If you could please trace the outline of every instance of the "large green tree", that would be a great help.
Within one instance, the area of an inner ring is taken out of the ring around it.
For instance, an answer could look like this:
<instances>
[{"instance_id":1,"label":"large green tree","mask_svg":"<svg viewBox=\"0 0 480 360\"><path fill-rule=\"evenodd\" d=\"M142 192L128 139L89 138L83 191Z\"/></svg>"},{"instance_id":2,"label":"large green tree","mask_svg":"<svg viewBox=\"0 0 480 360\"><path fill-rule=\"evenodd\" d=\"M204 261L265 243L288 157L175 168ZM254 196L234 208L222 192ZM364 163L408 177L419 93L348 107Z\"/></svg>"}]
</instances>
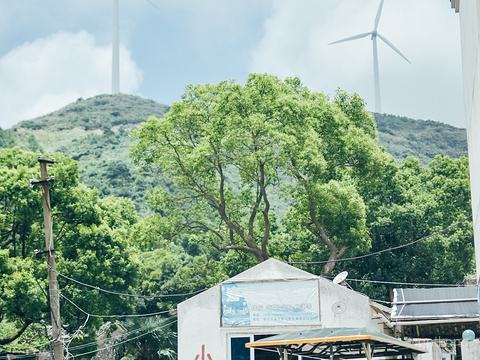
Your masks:
<instances>
[{"instance_id":1,"label":"large green tree","mask_svg":"<svg viewBox=\"0 0 480 360\"><path fill-rule=\"evenodd\" d=\"M287 144L287 152L288 160L286 173L294 178L293 184L285 187L292 197L294 201L286 220L288 230L298 239L302 239L309 244L308 248L313 244L323 244L323 255L330 261L323 266L322 274L327 276L333 269L337 261L345 254L353 254L370 249L370 241L366 221L366 207L364 201L381 181L384 170L393 164L393 160L382 148L378 147L375 125L371 116L365 109L365 102L356 94L351 95L339 90L333 102L323 101L322 106L316 106L318 95L310 92L297 83L297 90L307 104L315 104L290 110L289 124L285 126L292 137ZM311 255L306 256L312 260Z\"/></svg>"},{"instance_id":2,"label":"large green tree","mask_svg":"<svg viewBox=\"0 0 480 360\"><path fill-rule=\"evenodd\" d=\"M32 244L31 238L35 230L33 225L35 221L32 219L38 220L42 213L41 202L41 194L29 185L29 179L33 176L32 171L36 163L36 157L30 153L25 153L17 148L11 149L1 149L0 168L0 247L9 249L13 257L19 256L25 258L31 254L36 245Z\"/></svg>"},{"instance_id":3,"label":"large green tree","mask_svg":"<svg viewBox=\"0 0 480 360\"><path fill-rule=\"evenodd\" d=\"M57 153L55 164L48 167L48 173L55 176L55 181L50 185L53 222L53 234L58 271L79 281L112 291L121 292L131 292L136 282L138 263L131 245L131 230L138 219L133 203L129 200L110 197L100 199L97 192L78 183L78 170L76 162ZM29 178L40 178L37 154L14 149L0 149L0 261L0 315L1 327L11 329L10 333L0 332L0 344L7 344L17 339L32 326L43 320L50 323L46 285L46 265L41 255L34 256L36 250L41 250L45 248L41 189L29 186ZM110 296L93 289L83 287L59 277L61 294L72 300L86 312L93 314L116 314L133 310L133 303L117 296ZM85 320L86 316L69 302L61 298L62 322L67 332L72 334ZM86 332L91 334L102 321L90 321Z\"/></svg>"},{"instance_id":4,"label":"large green tree","mask_svg":"<svg viewBox=\"0 0 480 360\"><path fill-rule=\"evenodd\" d=\"M458 283L474 271L473 231L472 227L468 158L452 159L438 155L427 167L422 167L417 159L407 158L391 175L388 182L384 182L383 195L369 201L368 223L372 244L372 252L382 251L391 248L396 249L345 264L341 267L350 271L352 277L392 282L447 284ZM394 284L380 286L367 283L356 288L378 299L390 300Z\"/></svg>"},{"instance_id":5,"label":"large green tree","mask_svg":"<svg viewBox=\"0 0 480 360\"><path fill-rule=\"evenodd\" d=\"M353 252L370 247L365 225L365 208L358 190L361 185L360 176L369 176L378 170L377 162L385 155L376 144L375 126L371 116L364 110L364 102L357 96L339 92L334 102L329 100L325 95L308 90L298 78L290 78L283 81L274 76L263 74L251 74L244 86L227 80L218 84L190 85L183 96L162 119L151 118L135 132L131 153L135 162L143 166L155 166L173 181L173 189L157 189L152 198L153 205L162 214L164 227L171 234L183 231L210 243L218 250L238 250L254 255L258 262L269 258L267 245L277 224L271 209L277 205L285 210L293 204L290 219L304 232L308 232L315 242L320 242L328 247L331 260L339 258L349 249ZM333 261L323 273L331 272Z\"/></svg>"}]
</instances>

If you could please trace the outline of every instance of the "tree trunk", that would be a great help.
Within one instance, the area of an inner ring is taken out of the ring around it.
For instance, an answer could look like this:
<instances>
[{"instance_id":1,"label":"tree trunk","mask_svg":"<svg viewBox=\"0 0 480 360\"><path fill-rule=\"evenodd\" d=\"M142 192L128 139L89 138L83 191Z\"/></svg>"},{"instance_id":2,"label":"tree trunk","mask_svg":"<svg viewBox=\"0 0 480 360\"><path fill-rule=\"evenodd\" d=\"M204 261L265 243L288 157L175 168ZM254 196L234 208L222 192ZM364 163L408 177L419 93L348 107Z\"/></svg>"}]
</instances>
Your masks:
<instances>
[{"instance_id":1,"label":"tree trunk","mask_svg":"<svg viewBox=\"0 0 480 360\"><path fill-rule=\"evenodd\" d=\"M325 276L331 273L331 272L334 268L336 264L336 260L340 259L347 249L347 247L343 246L340 250L336 249L336 251L332 251L328 261L324 266L322 269L321 276Z\"/></svg>"}]
</instances>

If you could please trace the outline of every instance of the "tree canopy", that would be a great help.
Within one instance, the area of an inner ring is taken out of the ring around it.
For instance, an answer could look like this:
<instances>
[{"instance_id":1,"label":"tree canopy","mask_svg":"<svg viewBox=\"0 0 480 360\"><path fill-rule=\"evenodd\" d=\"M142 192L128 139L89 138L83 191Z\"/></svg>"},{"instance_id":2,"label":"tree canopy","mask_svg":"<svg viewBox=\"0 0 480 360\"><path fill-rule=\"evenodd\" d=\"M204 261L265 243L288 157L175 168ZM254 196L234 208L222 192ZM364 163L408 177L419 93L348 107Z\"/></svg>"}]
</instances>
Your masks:
<instances>
[{"instance_id":1,"label":"tree canopy","mask_svg":"<svg viewBox=\"0 0 480 360\"><path fill-rule=\"evenodd\" d=\"M358 193L363 178L373 178L387 155L377 144L375 125L361 98L339 91L334 101L305 87L298 78L289 78L283 81L274 76L263 74L251 74L244 86L231 81L214 84L188 86L182 100L173 104L171 110L161 119L151 118L135 132L131 153L134 161L143 166L155 166L173 181L173 189L157 189L152 199L153 206L164 215L165 227L174 232L186 232L213 245L217 250L238 250L252 254L260 262L269 257L267 244L279 219L272 213L272 207L280 203L290 208L290 222L297 222L301 231L306 232L328 247L331 259L337 259L349 249L353 253L361 249L368 249L369 243L365 225L365 207ZM333 267L333 261L325 270L327 274Z\"/></svg>"},{"instance_id":2,"label":"tree canopy","mask_svg":"<svg viewBox=\"0 0 480 360\"><path fill-rule=\"evenodd\" d=\"M134 206L130 200L107 197L100 200L96 191L89 189L78 183L77 163L57 153L55 163L48 171L56 177L51 186L51 204L54 221L53 232L58 267L58 271L79 281L96 285L112 291L125 292L131 291L136 279L138 262L134 256L129 243L129 231L138 220ZM42 197L40 189L29 185L29 179L33 177L40 178L37 154L14 149L0 149L0 208L0 321L16 324L11 333L0 332L0 344L6 344L16 339L32 325L39 325L42 320L49 322L49 309L46 295L46 265L35 251L44 249L45 243L42 209ZM132 310L133 303L122 299L109 297L97 291L87 291L59 277L62 296L75 299L75 303L92 314L101 313L106 314ZM62 318L65 327L78 328L85 320L85 315L67 301L63 304L67 309ZM90 333L95 331L96 325L87 329Z\"/></svg>"}]
</instances>

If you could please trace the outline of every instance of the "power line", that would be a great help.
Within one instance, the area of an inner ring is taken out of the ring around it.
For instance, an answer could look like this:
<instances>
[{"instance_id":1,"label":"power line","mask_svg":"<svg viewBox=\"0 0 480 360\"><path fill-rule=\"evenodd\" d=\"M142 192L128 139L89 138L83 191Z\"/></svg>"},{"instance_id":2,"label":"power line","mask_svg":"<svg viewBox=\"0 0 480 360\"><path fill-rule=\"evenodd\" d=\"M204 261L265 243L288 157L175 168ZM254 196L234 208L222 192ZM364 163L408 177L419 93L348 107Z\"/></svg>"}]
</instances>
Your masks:
<instances>
[{"instance_id":1,"label":"power line","mask_svg":"<svg viewBox=\"0 0 480 360\"><path fill-rule=\"evenodd\" d=\"M155 316L167 313L168 313L172 310L167 310L159 312L152 313L146 314L142 314L120 315L105 315L91 314L87 312L81 308L71 300L66 297L62 294L59 295L66 300L81 312L90 317L101 318L120 318L141 317L146 317Z\"/></svg>"},{"instance_id":2,"label":"power line","mask_svg":"<svg viewBox=\"0 0 480 360\"><path fill-rule=\"evenodd\" d=\"M144 327L139 328L126 333L115 336L108 339L102 340L97 341L86 344L76 346L70 349L71 350L80 350L80 349L102 344L106 342L120 338L129 336L153 327L155 327L160 324L165 323L171 319L175 319L175 320L170 323L165 325L169 325L175 322L176 320L174 316L168 318L159 320L160 321L155 322Z\"/></svg>"},{"instance_id":3,"label":"power line","mask_svg":"<svg viewBox=\"0 0 480 360\"><path fill-rule=\"evenodd\" d=\"M350 278L346 278L345 281L361 282L378 284L387 285L394 285L415 286L421 286L442 287L456 287L460 285L456 284L440 284L422 283L402 282L386 281L376 280L354 279Z\"/></svg>"},{"instance_id":4,"label":"power line","mask_svg":"<svg viewBox=\"0 0 480 360\"><path fill-rule=\"evenodd\" d=\"M80 354L71 355L72 358L80 357L107 349L115 347L131 341L146 335L158 329L156 328L152 329L152 330L129 339L127 339L111 345L107 345L102 348L97 349L87 352ZM88 346L91 346L109 341L111 341L115 339L125 337L129 335L124 334L106 340L102 342L98 342L92 343ZM164 325L164 327L168 326L175 322L175 321L172 322ZM77 350L81 347L71 348L70 350ZM168 318L162 322L166 322L172 318ZM150 326L143 328L145 329L149 327L152 327L152 325ZM135 332L139 332L138 330ZM131 335L132 333L128 334Z\"/></svg>"},{"instance_id":5,"label":"power line","mask_svg":"<svg viewBox=\"0 0 480 360\"><path fill-rule=\"evenodd\" d=\"M155 327L160 324L165 324L161 328L168 326L174 323L177 320L172 316L166 319L163 319L154 323L138 329L116 336L103 340L81 345L68 349L68 351L78 350L89 347L97 345L103 344L110 341L123 338L141 332L150 328ZM114 347L133 340L157 330L157 328L155 328L143 334L137 336L112 345L108 345L103 348L98 349L81 354L72 355L68 356L73 358L86 355L92 353L100 351L105 349ZM15 359L27 358L31 358L33 354L26 354L24 355L19 355L15 356ZM29 349L34 347L11 347L18 349ZM8 359L5 357L0 357L0 359ZM173 319L175 320L168 323L167 322ZM34 355L42 355L37 353Z\"/></svg>"},{"instance_id":6,"label":"power line","mask_svg":"<svg viewBox=\"0 0 480 360\"><path fill-rule=\"evenodd\" d=\"M380 250L375 252L354 257L333 260L317 261L304 262L298 261L288 261L289 264L322 264L332 262L338 262L356 260L372 256L410 246L434 236L443 233L473 217L471 215L441 230L408 243L386 249ZM156 298L177 297L195 295L206 290L204 289L188 293L175 294L155 295L144 295L124 293L116 292L103 289L97 286L90 285L67 276L57 271L52 269L52 271L55 271L59 276L83 286L113 295L152 299ZM439 286L435 284L419 284L399 283L398 284L410 285ZM448 287L453 285L444 285ZM361 280L366 282L369 280Z\"/></svg>"},{"instance_id":7,"label":"power line","mask_svg":"<svg viewBox=\"0 0 480 360\"><path fill-rule=\"evenodd\" d=\"M101 287L91 285L72 278L61 273L49 267L53 271L61 277L65 279L76 283L83 286L113 295L141 298L150 299L160 298L177 297L195 295L202 292L207 289L203 289L188 293L169 294L159 295L144 295L125 293L116 292L100 288Z\"/></svg>"},{"instance_id":8,"label":"power line","mask_svg":"<svg viewBox=\"0 0 480 360\"><path fill-rule=\"evenodd\" d=\"M464 219L453 224L441 230L434 233L418 239L406 244L404 244L394 247L377 251L372 253L361 255L354 257L338 259L334 260L316 261L305 262L299 261L288 261L289 264L321 264L335 262L340 262L347 261L356 260L372 256L406 247L410 246L434 236L447 231L452 228L472 218L472 214Z\"/></svg>"}]
</instances>

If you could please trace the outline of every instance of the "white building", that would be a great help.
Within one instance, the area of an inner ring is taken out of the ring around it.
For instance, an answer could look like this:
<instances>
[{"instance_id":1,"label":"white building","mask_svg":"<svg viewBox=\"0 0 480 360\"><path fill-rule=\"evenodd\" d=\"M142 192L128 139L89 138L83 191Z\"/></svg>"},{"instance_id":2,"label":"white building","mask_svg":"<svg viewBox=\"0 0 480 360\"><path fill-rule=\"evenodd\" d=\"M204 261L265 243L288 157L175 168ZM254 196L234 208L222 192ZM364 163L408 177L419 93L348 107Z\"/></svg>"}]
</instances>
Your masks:
<instances>
[{"instance_id":1,"label":"white building","mask_svg":"<svg viewBox=\"0 0 480 360\"><path fill-rule=\"evenodd\" d=\"M464 97L465 103L467 135L471 190L473 224L474 228L475 254L476 264L477 285L480 277L480 164L480 66L479 62L480 58L480 0L451 0L451 5L460 16L460 25L463 79ZM480 343L478 339L473 342L462 342L462 351L463 359L468 360L478 359L480 352Z\"/></svg>"},{"instance_id":2,"label":"white building","mask_svg":"<svg viewBox=\"0 0 480 360\"><path fill-rule=\"evenodd\" d=\"M480 76L480 48L479 44L480 34L480 0L451 0L451 5L460 14L460 25L462 60L462 66L466 115L466 121L468 148L468 153L470 168L471 196L472 200L472 211L474 228L475 248L476 265L477 279L480 274L480 187L477 185L480 184Z\"/></svg>"},{"instance_id":3,"label":"white building","mask_svg":"<svg viewBox=\"0 0 480 360\"><path fill-rule=\"evenodd\" d=\"M240 359L257 360L276 359L275 354L265 351L254 354L254 350L245 348L245 344L272 335L317 328L364 327L384 333L389 333L388 322L383 315L381 306L370 301L368 297L329 280L298 269L274 259L270 259L178 305L178 360L224 360Z\"/></svg>"}]
</instances>

